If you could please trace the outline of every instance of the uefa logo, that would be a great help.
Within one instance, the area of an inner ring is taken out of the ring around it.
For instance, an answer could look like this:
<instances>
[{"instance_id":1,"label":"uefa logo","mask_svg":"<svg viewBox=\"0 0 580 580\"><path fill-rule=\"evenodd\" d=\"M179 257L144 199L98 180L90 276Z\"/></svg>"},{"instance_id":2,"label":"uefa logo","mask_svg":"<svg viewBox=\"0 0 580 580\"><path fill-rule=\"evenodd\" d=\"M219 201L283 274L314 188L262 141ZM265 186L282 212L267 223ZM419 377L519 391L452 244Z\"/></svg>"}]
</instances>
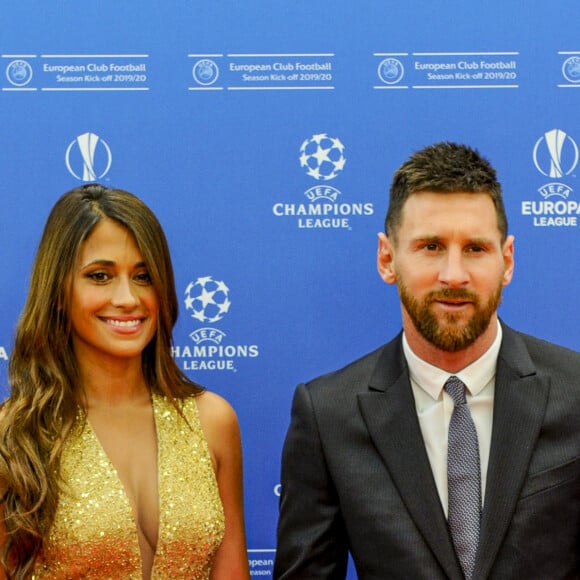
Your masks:
<instances>
[{"instance_id":1,"label":"uefa logo","mask_svg":"<svg viewBox=\"0 0 580 580\"><path fill-rule=\"evenodd\" d=\"M564 62L562 66L562 74L569 82L574 83L580 83L580 56L576 55L568 58Z\"/></svg>"},{"instance_id":2,"label":"uefa logo","mask_svg":"<svg viewBox=\"0 0 580 580\"><path fill-rule=\"evenodd\" d=\"M210 276L198 277L195 282L190 282L186 288L184 301L186 309L192 317L202 323L215 323L222 319L229 311L231 304L229 297L229 289L223 281L215 280Z\"/></svg>"},{"instance_id":3,"label":"uefa logo","mask_svg":"<svg viewBox=\"0 0 580 580\"><path fill-rule=\"evenodd\" d=\"M380 62L378 68L378 75L382 82L389 85L397 84L404 77L404 68L402 63L396 58L389 57Z\"/></svg>"},{"instance_id":4,"label":"uefa logo","mask_svg":"<svg viewBox=\"0 0 580 580\"><path fill-rule=\"evenodd\" d=\"M68 146L65 155L66 166L71 175L84 182L92 182L105 176L109 172L112 162L112 156L110 148L108 144L96 134L88 132L76 137Z\"/></svg>"},{"instance_id":5,"label":"uefa logo","mask_svg":"<svg viewBox=\"0 0 580 580\"><path fill-rule=\"evenodd\" d=\"M303 142L300 148L300 166L304 168L309 176L320 181L326 181L334 179L344 168L346 161L344 154L345 148L340 139L328 136L325 132L314 135Z\"/></svg>"},{"instance_id":6,"label":"uefa logo","mask_svg":"<svg viewBox=\"0 0 580 580\"><path fill-rule=\"evenodd\" d=\"M537 140L533 149L533 158L535 166L542 175L552 178L561 178L572 173L578 164L579 156L578 144L564 131L559 129L549 130Z\"/></svg>"},{"instance_id":7,"label":"uefa logo","mask_svg":"<svg viewBox=\"0 0 580 580\"><path fill-rule=\"evenodd\" d=\"M318 133L305 140L300 147L299 164L306 172L307 176L318 181L315 185L304 191L304 195L307 199L307 203L290 203L282 201L275 202L272 207L272 214L279 218L288 218L295 220L296 226L300 229L352 230L352 219L356 216L373 216L374 210L372 202L352 202L343 198L342 192L328 183L335 178L343 171L346 163L345 147L341 140L326 133Z\"/></svg>"},{"instance_id":8,"label":"uefa logo","mask_svg":"<svg viewBox=\"0 0 580 580\"><path fill-rule=\"evenodd\" d=\"M532 157L536 169L544 176L551 178L549 182L542 184L537 191L542 196L542 200L522 200L521 205L521 214L529 217L531 223L534 227L549 228L558 227L577 227L580 214L580 204L575 200L570 198L573 191L570 181L566 177L575 178L574 172L579 160L579 154L578 147L574 139L561 129L553 129L544 133L534 144Z\"/></svg>"},{"instance_id":9,"label":"uefa logo","mask_svg":"<svg viewBox=\"0 0 580 580\"><path fill-rule=\"evenodd\" d=\"M219 69L216 63L210 59L201 59L194 64L192 70L192 76L197 83L204 86L208 86L214 84L217 80L219 76Z\"/></svg>"},{"instance_id":10,"label":"uefa logo","mask_svg":"<svg viewBox=\"0 0 580 580\"><path fill-rule=\"evenodd\" d=\"M232 344L228 342L226 333L214 326L201 326L188 335L194 345L173 345L172 350L174 358L180 361L184 371L237 371L239 362L245 359L252 359L259 356L259 347L255 344ZM203 325L212 325L221 320L229 312L231 305L229 288L223 281L215 279L211 276L203 276L188 284L185 290L184 304L191 317Z\"/></svg>"},{"instance_id":11,"label":"uefa logo","mask_svg":"<svg viewBox=\"0 0 580 580\"><path fill-rule=\"evenodd\" d=\"M14 60L9 63L6 69L6 76L8 80L13 86L20 87L26 86L31 80L33 75L32 68L28 62L23 60Z\"/></svg>"}]
</instances>

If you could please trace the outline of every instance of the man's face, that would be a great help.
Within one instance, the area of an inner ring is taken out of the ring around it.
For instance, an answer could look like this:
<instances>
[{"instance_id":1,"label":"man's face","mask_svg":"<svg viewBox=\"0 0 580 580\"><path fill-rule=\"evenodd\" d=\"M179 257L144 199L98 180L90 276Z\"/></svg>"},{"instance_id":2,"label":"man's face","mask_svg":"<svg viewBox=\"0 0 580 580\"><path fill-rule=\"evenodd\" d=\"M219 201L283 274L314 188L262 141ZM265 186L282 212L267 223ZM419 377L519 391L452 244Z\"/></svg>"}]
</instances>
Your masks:
<instances>
[{"instance_id":1,"label":"man's face","mask_svg":"<svg viewBox=\"0 0 580 580\"><path fill-rule=\"evenodd\" d=\"M385 282L397 284L402 305L404 325L411 323L421 336L437 349L448 352L456 352L468 348L487 330L501 300L502 287L510 282L513 271L513 237L511 236L502 244L494 205L489 195L482 193L441 193L422 192L414 194L405 202L401 224L395 233L395 239L381 235L379 243L379 270Z\"/></svg>"}]
</instances>

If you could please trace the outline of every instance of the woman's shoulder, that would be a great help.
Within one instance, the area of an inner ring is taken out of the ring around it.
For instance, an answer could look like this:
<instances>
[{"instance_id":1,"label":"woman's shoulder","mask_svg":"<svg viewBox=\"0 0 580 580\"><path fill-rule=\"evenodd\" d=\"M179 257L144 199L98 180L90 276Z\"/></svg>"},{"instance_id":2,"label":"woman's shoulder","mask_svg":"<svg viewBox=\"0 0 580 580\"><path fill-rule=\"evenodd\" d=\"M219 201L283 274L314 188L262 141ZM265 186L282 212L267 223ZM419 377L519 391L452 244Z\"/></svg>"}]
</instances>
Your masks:
<instances>
[{"instance_id":1,"label":"woman's shoulder","mask_svg":"<svg viewBox=\"0 0 580 580\"><path fill-rule=\"evenodd\" d=\"M230 403L223 397L212 391L204 390L203 392L195 396L195 399L199 413L200 419L204 428L214 426L217 428L233 424L237 424L237 417L235 411Z\"/></svg>"},{"instance_id":2,"label":"woman's shoulder","mask_svg":"<svg viewBox=\"0 0 580 580\"><path fill-rule=\"evenodd\" d=\"M218 469L222 461L230 456L241 446L240 433L237 416L231 404L223 397L213 392L207 390L195 397L198 409L200 423L216 466Z\"/></svg>"}]
</instances>

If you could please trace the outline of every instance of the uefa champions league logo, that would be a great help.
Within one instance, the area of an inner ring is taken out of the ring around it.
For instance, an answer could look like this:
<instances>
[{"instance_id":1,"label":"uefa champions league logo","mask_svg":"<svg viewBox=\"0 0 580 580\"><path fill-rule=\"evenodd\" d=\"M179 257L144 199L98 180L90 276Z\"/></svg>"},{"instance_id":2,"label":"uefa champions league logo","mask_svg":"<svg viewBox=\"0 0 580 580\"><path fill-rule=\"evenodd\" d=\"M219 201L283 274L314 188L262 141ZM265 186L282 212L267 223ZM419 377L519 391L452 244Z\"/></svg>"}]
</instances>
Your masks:
<instances>
[{"instance_id":1,"label":"uefa champions league logo","mask_svg":"<svg viewBox=\"0 0 580 580\"><path fill-rule=\"evenodd\" d=\"M242 360L255 358L259 356L259 346L255 344L231 344L226 341L227 337L226 333L214 326L200 326L190 333L189 337L194 344L172 346L173 357L180 360L183 370L200 371L237 371L237 363ZM203 324L211 325L221 320L230 310L229 288L223 281L215 279L210 275L198 278L186 286L184 300L185 306L191 317Z\"/></svg>"},{"instance_id":2,"label":"uefa champions league logo","mask_svg":"<svg viewBox=\"0 0 580 580\"><path fill-rule=\"evenodd\" d=\"M32 80L32 69L29 63L23 60L14 60L7 65L6 72L6 77L11 84L17 87L22 87L27 85Z\"/></svg>"},{"instance_id":3,"label":"uefa champions league logo","mask_svg":"<svg viewBox=\"0 0 580 580\"><path fill-rule=\"evenodd\" d=\"M551 178L561 178L572 173L578 164L579 156L578 146L574 140L562 130L558 129L554 129L547 132L541 137L536 142L533 149L533 158L535 166L540 173Z\"/></svg>"},{"instance_id":4,"label":"uefa champions league logo","mask_svg":"<svg viewBox=\"0 0 580 580\"><path fill-rule=\"evenodd\" d=\"M213 84L217 81L219 74L219 69L216 63L210 59L201 59L195 63L192 69L192 76L197 83L204 86L208 86Z\"/></svg>"},{"instance_id":5,"label":"uefa champions league logo","mask_svg":"<svg viewBox=\"0 0 580 580\"><path fill-rule=\"evenodd\" d=\"M301 167L305 168L308 175L319 181L326 181L334 179L343 169L346 162L344 154L345 147L338 138L331 137L324 133L314 135L303 142L300 148L300 163Z\"/></svg>"},{"instance_id":6,"label":"uefa champions league logo","mask_svg":"<svg viewBox=\"0 0 580 580\"><path fill-rule=\"evenodd\" d=\"M214 323L222 319L229 311L231 304L229 297L229 289L223 281L215 280L210 276L196 278L198 279L194 282L190 282L185 291L185 307L192 317L202 323Z\"/></svg>"},{"instance_id":7,"label":"uefa champions league logo","mask_svg":"<svg viewBox=\"0 0 580 580\"><path fill-rule=\"evenodd\" d=\"M326 133L318 133L305 140L300 147L299 163L309 177L316 179L316 183L303 192L307 199L307 203L291 203L280 201L275 202L272 207L273 216L295 220L298 229L352 230L352 219L361 216L369 216L374 214L374 208L372 202L354 202L344 199L340 190L330 185L329 181L335 178L343 171L346 162L345 147L341 140Z\"/></svg>"},{"instance_id":8,"label":"uefa champions league logo","mask_svg":"<svg viewBox=\"0 0 580 580\"><path fill-rule=\"evenodd\" d=\"M572 83L580 83L580 56L572 56L564 61L562 68L562 73L565 78Z\"/></svg>"},{"instance_id":9,"label":"uefa champions league logo","mask_svg":"<svg viewBox=\"0 0 580 580\"><path fill-rule=\"evenodd\" d=\"M85 182L91 182L103 177L108 173L112 163L112 156L110 148L107 143L96 134L87 132L78 136L68 145L65 155L65 160L68 171L76 178Z\"/></svg>"},{"instance_id":10,"label":"uefa champions league logo","mask_svg":"<svg viewBox=\"0 0 580 580\"><path fill-rule=\"evenodd\" d=\"M380 62L378 68L378 75L382 82L390 85L398 83L403 78L404 72L403 64L396 58L389 57Z\"/></svg>"}]
</instances>

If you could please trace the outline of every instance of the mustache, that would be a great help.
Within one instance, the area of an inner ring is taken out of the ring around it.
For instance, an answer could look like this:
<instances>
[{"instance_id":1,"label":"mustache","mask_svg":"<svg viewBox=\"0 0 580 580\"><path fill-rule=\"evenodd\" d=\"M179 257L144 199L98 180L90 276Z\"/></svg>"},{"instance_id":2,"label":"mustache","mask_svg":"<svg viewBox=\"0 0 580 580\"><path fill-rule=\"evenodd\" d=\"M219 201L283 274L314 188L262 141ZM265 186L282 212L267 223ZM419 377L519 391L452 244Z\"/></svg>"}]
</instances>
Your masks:
<instances>
[{"instance_id":1,"label":"mustache","mask_svg":"<svg viewBox=\"0 0 580 580\"><path fill-rule=\"evenodd\" d=\"M440 290L430 292L426 297L426 301L430 303L437 300L443 300L447 299L462 300L473 302L478 302L478 298L476 294L464 288L458 288L454 289L450 288L445 288Z\"/></svg>"}]
</instances>

